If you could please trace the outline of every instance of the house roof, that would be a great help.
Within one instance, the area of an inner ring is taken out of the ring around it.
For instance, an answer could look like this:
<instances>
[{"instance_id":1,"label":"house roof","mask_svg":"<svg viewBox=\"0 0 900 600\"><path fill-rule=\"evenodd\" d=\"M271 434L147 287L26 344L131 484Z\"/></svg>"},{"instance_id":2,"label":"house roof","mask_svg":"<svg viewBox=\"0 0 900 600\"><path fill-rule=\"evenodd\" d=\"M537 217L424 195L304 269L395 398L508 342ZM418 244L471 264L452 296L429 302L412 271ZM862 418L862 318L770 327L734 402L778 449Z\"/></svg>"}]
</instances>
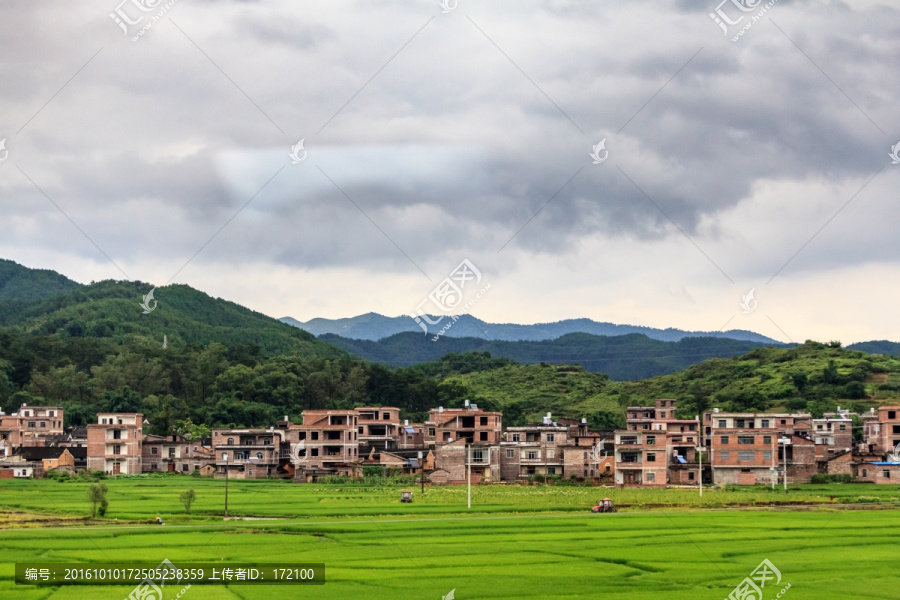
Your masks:
<instances>
[{"instance_id":1,"label":"house roof","mask_svg":"<svg viewBox=\"0 0 900 600\"><path fill-rule=\"evenodd\" d=\"M16 450L14 454L19 456L28 461L35 461L47 459L55 459L60 457L69 448L61 447L21 447Z\"/></svg>"}]
</instances>

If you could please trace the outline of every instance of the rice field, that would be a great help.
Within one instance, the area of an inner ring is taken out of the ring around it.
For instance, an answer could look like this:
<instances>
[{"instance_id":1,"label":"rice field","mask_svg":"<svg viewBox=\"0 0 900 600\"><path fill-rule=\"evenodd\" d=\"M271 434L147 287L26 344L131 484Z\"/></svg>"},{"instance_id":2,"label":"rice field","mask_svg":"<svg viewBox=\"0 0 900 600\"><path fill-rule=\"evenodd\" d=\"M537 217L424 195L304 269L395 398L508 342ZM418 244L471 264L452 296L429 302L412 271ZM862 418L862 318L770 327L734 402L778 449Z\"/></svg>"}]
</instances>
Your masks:
<instances>
[{"instance_id":1,"label":"rice field","mask_svg":"<svg viewBox=\"0 0 900 600\"><path fill-rule=\"evenodd\" d=\"M801 598L896 599L900 588L895 540L900 532L900 511L895 506L900 489L893 486L834 485L793 488L787 496L764 489L706 490L701 500L695 490L611 490L596 488L493 486L473 487L473 509L466 509L466 487L427 488L424 499L416 487L413 504L401 504L397 487L296 485L275 481L229 483L229 515L267 519L223 521L224 487L222 480L197 480L185 477L143 477L109 481L109 510L105 518L89 524L84 483L43 481L2 481L0 491L0 599L126 599L134 586L28 586L12 583L14 562L184 562L320 562L326 565L325 586L195 585L189 589L167 586L163 597L195 599L354 598L444 598L453 590L453 598L585 598L640 599L724 598L766 558L781 572L781 582L767 584L763 598ZM832 495L836 506L804 511L745 508L749 504L796 501L830 505ZM597 515L586 510L597 499L608 495L623 508L618 513ZM198 494L189 518L177 498L184 487L194 487ZM167 523L163 527L147 523L159 513ZM885 510L847 510L872 504Z\"/></svg>"}]
</instances>

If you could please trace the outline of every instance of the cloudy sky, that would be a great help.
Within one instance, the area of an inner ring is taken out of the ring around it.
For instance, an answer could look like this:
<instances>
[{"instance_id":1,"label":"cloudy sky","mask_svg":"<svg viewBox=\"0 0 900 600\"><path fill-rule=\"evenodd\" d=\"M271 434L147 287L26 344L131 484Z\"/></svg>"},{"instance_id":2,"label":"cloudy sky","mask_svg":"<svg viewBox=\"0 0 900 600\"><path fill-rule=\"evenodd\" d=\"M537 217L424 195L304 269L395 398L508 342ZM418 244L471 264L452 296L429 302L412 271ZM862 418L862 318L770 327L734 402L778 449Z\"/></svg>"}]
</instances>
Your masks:
<instances>
[{"instance_id":1,"label":"cloudy sky","mask_svg":"<svg viewBox=\"0 0 900 600\"><path fill-rule=\"evenodd\" d=\"M7 1L0 4L0 140L0 257L63 273L76 280L137 279L155 284L184 283L279 318L345 317L372 311L395 316L413 311L466 258L490 287L470 311L486 321L531 323L573 318L699 330L750 329L783 341L900 339L899 165L888 156L900 139L900 8L891 2L755 0L644 2L524 1L238 2L201 0Z\"/></svg>"}]
</instances>

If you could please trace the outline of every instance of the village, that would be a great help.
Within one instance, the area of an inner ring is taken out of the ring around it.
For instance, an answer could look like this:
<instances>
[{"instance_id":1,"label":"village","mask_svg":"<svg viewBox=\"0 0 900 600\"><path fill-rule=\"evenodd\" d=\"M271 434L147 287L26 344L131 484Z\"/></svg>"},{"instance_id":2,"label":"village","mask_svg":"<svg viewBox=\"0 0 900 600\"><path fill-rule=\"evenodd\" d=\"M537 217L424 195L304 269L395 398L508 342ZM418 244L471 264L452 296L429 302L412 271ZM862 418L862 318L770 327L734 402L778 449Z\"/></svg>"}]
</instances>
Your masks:
<instances>
[{"instance_id":1,"label":"village","mask_svg":"<svg viewBox=\"0 0 900 600\"><path fill-rule=\"evenodd\" d=\"M299 425L286 418L267 428L215 428L207 439L143 434L147 422L141 413L99 413L95 424L65 429L63 407L22 405L15 414L0 414L0 478L42 478L53 472L99 471L109 476L166 473L237 479L284 478L307 484L325 477L361 477L365 467L381 467L385 473L413 474L430 484L490 483L564 479L621 487L651 487L721 485L780 485L809 483L817 474L843 476L848 481L888 484L900 482L900 406L885 406L857 415L841 408L816 419L805 413L736 413L712 409L693 419L676 419L676 399L658 399L653 406L627 406L625 430L590 431L586 419L555 419L549 412L540 423L503 428L502 413L483 410L466 400L464 408L433 408L424 424L401 421L399 407L363 407L347 410L306 410ZM862 424L861 441L853 442L853 416Z\"/></svg>"}]
</instances>

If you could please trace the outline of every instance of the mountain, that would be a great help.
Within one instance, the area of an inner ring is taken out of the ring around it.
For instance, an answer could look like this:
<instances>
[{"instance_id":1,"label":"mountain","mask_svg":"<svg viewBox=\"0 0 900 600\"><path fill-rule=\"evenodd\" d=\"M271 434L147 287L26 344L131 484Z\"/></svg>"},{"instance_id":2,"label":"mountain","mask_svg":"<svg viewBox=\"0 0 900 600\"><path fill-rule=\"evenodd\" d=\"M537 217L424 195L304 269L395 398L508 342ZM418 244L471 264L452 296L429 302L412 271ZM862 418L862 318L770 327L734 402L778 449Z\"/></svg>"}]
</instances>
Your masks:
<instances>
[{"instance_id":1,"label":"mountain","mask_svg":"<svg viewBox=\"0 0 900 600\"><path fill-rule=\"evenodd\" d=\"M558 417L585 418L596 428L624 425L625 407L651 405L656 398L678 398L678 415L688 419L714 406L729 411L805 411L817 416L841 406L860 413L881 405L896 404L900 398L900 360L895 356L872 354L842 348L836 343L824 344L809 341L793 348L760 347L742 356L709 359L678 372L637 381L608 381L603 375L589 373L578 367L542 363L535 365L506 365L491 369L451 375L442 379L442 386L464 389L472 401L504 411L504 424L508 417L532 422L548 410Z\"/></svg>"},{"instance_id":2,"label":"mountain","mask_svg":"<svg viewBox=\"0 0 900 600\"><path fill-rule=\"evenodd\" d=\"M210 296L186 285L171 285L155 289L148 283L110 280L83 285L74 282L55 272L30 269L5 260L0 265L0 325L29 335L86 338L142 339L161 344L165 335L169 344L204 345L218 341L228 346L257 345L265 354L286 354L299 353L310 356L343 357L345 353L308 333L232 302ZM141 305L144 298L152 289L154 297L147 306L155 308L146 315Z\"/></svg>"},{"instance_id":3,"label":"mountain","mask_svg":"<svg viewBox=\"0 0 900 600\"><path fill-rule=\"evenodd\" d=\"M12 261L0 259L0 305L8 306L12 304L19 306L39 301L66 293L82 287L79 283L73 281L58 273L48 270L29 269Z\"/></svg>"},{"instance_id":4,"label":"mountain","mask_svg":"<svg viewBox=\"0 0 900 600\"><path fill-rule=\"evenodd\" d=\"M444 337L472 337L490 340L517 341L532 341L553 340L570 333L586 333L598 336L617 336L631 334L642 334L654 340L676 342L686 337L706 337L725 338L769 344L778 344L776 340L750 331L736 330L705 332L694 332L671 328L663 329L630 325L621 325L584 319L572 319L555 322L529 325L513 324L494 324L485 322L465 313L445 332ZM333 319L314 318L304 323L290 317L283 317L281 321L308 331L314 335L334 334L345 338L375 341L403 332L416 332L421 335L425 333L416 322L408 316L388 317L375 313L368 313L351 318ZM436 335L449 321L449 317L434 325L429 325L423 320L431 335ZM429 320L435 321L440 317L430 316Z\"/></svg>"},{"instance_id":5,"label":"mountain","mask_svg":"<svg viewBox=\"0 0 900 600\"><path fill-rule=\"evenodd\" d=\"M882 340L870 341L851 344L847 346L847 350L856 350L872 354L886 354L895 356L900 355L900 343Z\"/></svg>"},{"instance_id":6,"label":"mountain","mask_svg":"<svg viewBox=\"0 0 900 600\"><path fill-rule=\"evenodd\" d=\"M420 333L400 333L377 341L349 339L326 333L318 338L366 360L397 366L408 366L419 363L437 360L448 353L489 352L492 356L507 358L520 363L530 364L544 362L558 364L577 364L590 372L603 373L613 380L642 379L677 371L712 357L730 357L743 354L764 344L756 342L704 337L686 337L676 342L665 342L652 339L642 334L630 334L615 336L599 336L583 333L570 333L553 340L533 341L507 341L487 340L473 337L441 338L436 342Z\"/></svg>"}]
</instances>

